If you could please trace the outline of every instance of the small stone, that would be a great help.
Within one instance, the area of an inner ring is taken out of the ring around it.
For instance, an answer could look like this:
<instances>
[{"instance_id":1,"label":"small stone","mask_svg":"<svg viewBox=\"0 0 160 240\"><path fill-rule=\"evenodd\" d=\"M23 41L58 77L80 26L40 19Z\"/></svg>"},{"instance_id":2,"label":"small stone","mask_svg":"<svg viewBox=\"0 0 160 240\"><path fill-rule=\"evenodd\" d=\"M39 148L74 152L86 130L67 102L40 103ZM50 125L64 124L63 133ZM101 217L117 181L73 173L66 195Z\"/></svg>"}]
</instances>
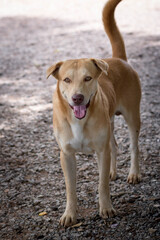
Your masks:
<instances>
[{"instance_id":1,"label":"small stone","mask_svg":"<svg viewBox=\"0 0 160 240\"><path fill-rule=\"evenodd\" d=\"M129 198L128 201L130 203L134 203L135 202L135 198Z\"/></svg>"},{"instance_id":2,"label":"small stone","mask_svg":"<svg viewBox=\"0 0 160 240\"><path fill-rule=\"evenodd\" d=\"M151 228L148 229L150 234L152 234L157 231L157 229Z\"/></svg>"},{"instance_id":3,"label":"small stone","mask_svg":"<svg viewBox=\"0 0 160 240\"><path fill-rule=\"evenodd\" d=\"M58 211L58 207L54 206L56 207L52 207L53 212L54 211Z\"/></svg>"}]
</instances>

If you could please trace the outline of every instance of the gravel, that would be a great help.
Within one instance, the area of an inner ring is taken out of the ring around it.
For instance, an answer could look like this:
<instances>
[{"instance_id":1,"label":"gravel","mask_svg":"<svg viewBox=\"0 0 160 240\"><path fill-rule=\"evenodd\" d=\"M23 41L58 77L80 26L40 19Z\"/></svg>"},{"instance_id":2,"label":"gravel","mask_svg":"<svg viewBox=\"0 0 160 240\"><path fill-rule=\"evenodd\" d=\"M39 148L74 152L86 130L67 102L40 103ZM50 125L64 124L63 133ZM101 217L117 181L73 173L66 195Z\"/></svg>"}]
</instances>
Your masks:
<instances>
[{"instance_id":1,"label":"gravel","mask_svg":"<svg viewBox=\"0 0 160 240\"><path fill-rule=\"evenodd\" d=\"M116 124L115 135L119 146L118 167L118 176L116 181L110 183L112 200L113 204L117 211L116 217L105 220L101 219L98 214L98 176L96 156L92 155L77 154L77 166L78 222L78 226L66 228L59 226L59 219L65 208L65 185L59 159L59 150L52 131L52 94L55 88L56 80L52 79L45 80L45 70L54 62L68 58L93 57L103 58L111 54L110 45L103 30L100 18L102 7L105 1L78 1L68 0L67 6L64 0L54 1L39 1L38 7L34 1L28 0L28 5L23 1L16 0L11 3L7 0L2 2L2 6L0 10L0 34L1 38L0 53L0 145L0 240L32 240L42 239L46 240L73 239L92 239L123 240L132 239L143 240L160 238L160 198L159 167L160 137L159 122L160 112L159 105L160 99L159 95L160 61L160 24L158 20L160 7L158 0L154 0L150 3L144 0L138 1L132 0L123 2L117 10L117 19L125 40L129 61L139 74L142 86L142 95L141 112L142 124L139 142L140 144L142 182L136 185L130 185L126 182L128 171L130 165L129 142L127 127L122 117L116 117ZM40 217L41 212L47 212ZM7 4L11 4L9 9Z\"/></svg>"}]
</instances>

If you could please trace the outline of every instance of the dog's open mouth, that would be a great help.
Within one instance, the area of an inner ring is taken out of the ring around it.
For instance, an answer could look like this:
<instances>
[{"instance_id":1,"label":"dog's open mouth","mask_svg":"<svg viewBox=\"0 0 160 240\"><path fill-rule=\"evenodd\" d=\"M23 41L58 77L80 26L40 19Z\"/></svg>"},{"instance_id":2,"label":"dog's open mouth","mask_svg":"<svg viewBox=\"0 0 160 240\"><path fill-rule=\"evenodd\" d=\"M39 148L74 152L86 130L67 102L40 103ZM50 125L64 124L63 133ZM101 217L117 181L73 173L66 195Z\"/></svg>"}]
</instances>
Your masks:
<instances>
[{"instance_id":1,"label":"dog's open mouth","mask_svg":"<svg viewBox=\"0 0 160 240\"><path fill-rule=\"evenodd\" d=\"M87 108L88 108L90 104L90 100L87 104L88 105L79 105L71 106L70 104L70 106L73 110L75 117L80 120L84 118L86 116Z\"/></svg>"}]
</instances>

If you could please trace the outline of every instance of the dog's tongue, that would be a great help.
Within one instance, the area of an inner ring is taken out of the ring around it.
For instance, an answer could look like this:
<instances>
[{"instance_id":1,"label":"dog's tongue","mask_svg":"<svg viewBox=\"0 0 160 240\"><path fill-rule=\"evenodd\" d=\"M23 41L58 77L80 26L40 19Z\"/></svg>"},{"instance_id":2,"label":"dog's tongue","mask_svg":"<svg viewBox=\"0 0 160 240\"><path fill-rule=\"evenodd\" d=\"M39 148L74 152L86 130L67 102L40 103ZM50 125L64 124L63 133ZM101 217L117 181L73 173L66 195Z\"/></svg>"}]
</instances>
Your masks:
<instances>
[{"instance_id":1,"label":"dog's tongue","mask_svg":"<svg viewBox=\"0 0 160 240\"><path fill-rule=\"evenodd\" d=\"M74 114L76 118L81 119L85 117L86 113L86 106L84 105L80 105L78 106L73 106Z\"/></svg>"}]
</instances>

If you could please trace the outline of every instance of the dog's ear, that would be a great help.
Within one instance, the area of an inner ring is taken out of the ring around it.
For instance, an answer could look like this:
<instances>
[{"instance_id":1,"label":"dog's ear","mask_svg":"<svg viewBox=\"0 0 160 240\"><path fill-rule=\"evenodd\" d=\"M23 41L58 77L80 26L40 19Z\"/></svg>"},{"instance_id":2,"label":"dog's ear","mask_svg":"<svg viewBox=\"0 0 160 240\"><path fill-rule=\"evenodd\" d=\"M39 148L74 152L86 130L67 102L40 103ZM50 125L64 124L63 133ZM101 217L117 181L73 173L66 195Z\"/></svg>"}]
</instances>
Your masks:
<instances>
[{"instance_id":1,"label":"dog's ear","mask_svg":"<svg viewBox=\"0 0 160 240\"><path fill-rule=\"evenodd\" d=\"M99 71L99 76L103 71L107 76L108 74L108 69L109 67L107 63L103 60L95 59L91 59L92 61Z\"/></svg>"},{"instance_id":2,"label":"dog's ear","mask_svg":"<svg viewBox=\"0 0 160 240\"><path fill-rule=\"evenodd\" d=\"M60 68L63 63L64 62L59 62L49 67L47 71L47 80L51 74L52 75L57 79L58 79L58 75L59 71Z\"/></svg>"}]
</instances>

